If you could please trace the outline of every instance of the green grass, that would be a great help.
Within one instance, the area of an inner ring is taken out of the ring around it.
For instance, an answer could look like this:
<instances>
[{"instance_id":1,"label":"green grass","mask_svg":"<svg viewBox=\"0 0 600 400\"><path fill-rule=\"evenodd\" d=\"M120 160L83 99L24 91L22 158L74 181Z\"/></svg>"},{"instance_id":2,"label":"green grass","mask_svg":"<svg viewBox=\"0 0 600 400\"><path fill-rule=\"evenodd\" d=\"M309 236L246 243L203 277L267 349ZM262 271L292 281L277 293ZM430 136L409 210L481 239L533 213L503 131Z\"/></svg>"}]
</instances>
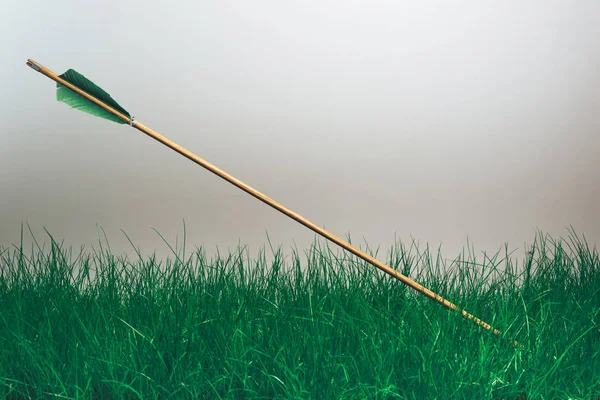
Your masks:
<instances>
[{"instance_id":1,"label":"green grass","mask_svg":"<svg viewBox=\"0 0 600 400\"><path fill-rule=\"evenodd\" d=\"M477 257L470 249L450 262L429 250L397 243L382 260L502 331L505 336L495 336L345 252L317 240L310 249L284 257L281 249L269 249L250 259L244 249L208 260L200 248L187 255L182 247L174 249L171 259L159 260L150 255L132 259L112 254L105 243L99 248L75 254L53 240L47 249L34 245L30 251L16 246L0 248L0 398L117 398L150 399L185 398L392 399L597 399L600 395L600 263L597 251L570 231L568 239L555 240L546 235L536 234L534 256L523 264L505 250L494 255ZM522 351L510 344L509 337L517 340L527 348Z\"/></svg>"}]
</instances>

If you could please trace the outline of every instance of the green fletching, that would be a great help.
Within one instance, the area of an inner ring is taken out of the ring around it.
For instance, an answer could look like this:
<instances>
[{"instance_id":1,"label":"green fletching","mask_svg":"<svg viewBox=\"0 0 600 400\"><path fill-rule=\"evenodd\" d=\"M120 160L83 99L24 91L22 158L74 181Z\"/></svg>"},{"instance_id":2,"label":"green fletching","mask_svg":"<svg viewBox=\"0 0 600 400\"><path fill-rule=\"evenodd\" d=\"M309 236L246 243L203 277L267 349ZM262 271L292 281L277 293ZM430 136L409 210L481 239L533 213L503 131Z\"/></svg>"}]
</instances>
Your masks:
<instances>
[{"instance_id":1,"label":"green fletching","mask_svg":"<svg viewBox=\"0 0 600 400\"><path fill-rule=\"evenodd\" d=\"M116 116L98 105L75 92L62 84L57 83L57 100L66 104L73 108L90 114L96 116L119 123L123 124L127 123ZM130 114L124 109L106 92L84 76L72 69L70 69L63 74L59 76L61 78L121 113L131 118Z\"/></svg>"},{"instance_id":2,"label":"green fletching","mask_svg":"<svg viewBox=\"0 0 600 400\"><path fill-rule=\"evenodd\" d=\"M57 84L57 100L62 102L77 110L96 116L119 123L125 124L125 122L113 114L68 88L60 84Z\"/></svg>"}]
</instances>

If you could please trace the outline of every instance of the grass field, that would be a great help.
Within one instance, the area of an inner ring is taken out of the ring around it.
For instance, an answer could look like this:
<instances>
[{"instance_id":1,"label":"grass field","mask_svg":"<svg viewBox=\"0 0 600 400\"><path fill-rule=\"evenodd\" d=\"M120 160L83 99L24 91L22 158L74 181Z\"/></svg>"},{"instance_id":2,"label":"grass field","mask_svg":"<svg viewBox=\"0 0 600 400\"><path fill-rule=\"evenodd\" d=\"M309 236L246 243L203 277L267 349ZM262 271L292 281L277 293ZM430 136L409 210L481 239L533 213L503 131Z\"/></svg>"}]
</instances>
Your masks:
<instances>
[{"instance_id":1,"label":"grass field","mask_svg":"<svg viewBox=\"0 0 600 400\"><path fill-rule=\"evenodd\" d=\"M448 263L435 252L400 243L378 258L504 332L504 337L493 335L353 256L317 240L308 250L284 257L282 251L265 246L265 251L250 260L245 249L208 260L201 250L185 253L183 248L174 248L171 259L159 260L151 256L128 257L112 255L106 243L89 251L74 252L56 243L24 249L13 246L0 248L0 398L51 398L218 399L222 398L271 399L600 399L600 261L597 251L571 231L566 239L555 240L538 232L533 255L526 263L506 251L488 257L467 251ZM517 339L526 349L515 348L508 339Z\"/></svg>"}]
</instances>

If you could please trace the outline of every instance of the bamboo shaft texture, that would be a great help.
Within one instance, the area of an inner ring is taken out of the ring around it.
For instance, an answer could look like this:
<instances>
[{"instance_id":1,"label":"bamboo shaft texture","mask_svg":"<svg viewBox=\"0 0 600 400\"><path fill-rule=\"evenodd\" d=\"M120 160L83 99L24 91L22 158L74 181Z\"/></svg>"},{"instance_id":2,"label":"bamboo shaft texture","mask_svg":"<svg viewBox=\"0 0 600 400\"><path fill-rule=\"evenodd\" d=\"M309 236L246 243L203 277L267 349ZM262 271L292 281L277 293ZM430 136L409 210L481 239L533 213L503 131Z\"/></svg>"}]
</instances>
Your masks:
<instances>
[{"instance_id":1,"label":"bamboo shaft texture","mask_svg":"<svg viewBox=\"0 0 600 400\"><path fill-rule=\"evenodd\" d=\"M333 242L358 257L399 280L410 287L453 311L460 311L462 316L472 321L477 325L497 335L502 333L498 330L452 303L380 261L340 238L285 207L281 204L210 163L141 123L136 121L132 126L147 135L225 180L242 190L305 226L325 238ZM39 68L39 72L67 87L110 112L126 122L133 122L130 118L62 79L55 73L30 59L27 64L35 63ZM512 341L516 346L519 342Z\"/></svg>"}]
</instances>

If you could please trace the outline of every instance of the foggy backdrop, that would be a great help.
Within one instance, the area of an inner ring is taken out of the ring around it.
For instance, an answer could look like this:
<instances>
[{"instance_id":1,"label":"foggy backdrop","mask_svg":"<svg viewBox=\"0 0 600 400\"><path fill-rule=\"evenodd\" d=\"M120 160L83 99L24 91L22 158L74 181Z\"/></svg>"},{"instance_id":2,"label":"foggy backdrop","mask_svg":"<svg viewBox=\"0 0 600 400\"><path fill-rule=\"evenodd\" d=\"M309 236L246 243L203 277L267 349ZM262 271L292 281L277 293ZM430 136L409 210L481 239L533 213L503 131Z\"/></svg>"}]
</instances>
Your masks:
<instances>
[{"instance_id":1,"label":"foggy backdrop","mask_svg":"<svg viewBox=\"0 0 600 400\"><path fill-rule=\"evenodd\" d=\"M40 242L48 242L43 227L68 246L96 246L99 226L105 229L114 252L131 251L122 229L147 254L168 255L168 249L153 228L174 244L186 220L188 248L204 245L209 253L247 243L253 253L269 239L287 251L295 244L302 251L316 234L136 130L76 111L55 100L56 83L24 65L28 57L60 74L72 67L102 87L136 119L340 237L350 233L354 243L387 249L397 238L407 243L412 239L437 249L441 242L443 255L452 259L470 240L476 251L496 252L506 241L519 257L538 231L565 238L570 225L592 243L600 243L600 1L408 2L338 1L287 2L125 1L73 1L7 1L0 17L2 95L0 101L0 246L19 242L21 223L29 223Z\"/></svg>"}]
</instances>

